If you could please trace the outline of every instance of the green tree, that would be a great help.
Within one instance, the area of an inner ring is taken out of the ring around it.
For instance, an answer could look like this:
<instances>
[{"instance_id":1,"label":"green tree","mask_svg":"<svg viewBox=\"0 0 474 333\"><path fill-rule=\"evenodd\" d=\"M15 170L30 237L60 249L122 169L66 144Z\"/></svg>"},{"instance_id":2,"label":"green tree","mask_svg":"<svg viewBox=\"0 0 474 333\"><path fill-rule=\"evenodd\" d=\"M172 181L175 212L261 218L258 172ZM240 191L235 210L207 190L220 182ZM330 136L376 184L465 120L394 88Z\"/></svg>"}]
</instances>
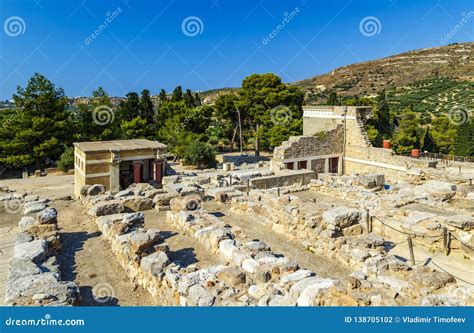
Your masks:
<instances>
[{"instance_id":1,"label":"green tree","mask_svg":"<svg viewBox=\"0 0 474 333\"><path fill-rule=\"evenodd\" d=\"M154 109L152 101L150 95L150 91L146 89L144 89L141 93L139 105L140 110L139 115L141 118L146 119L148 123L150 126L154 124Z\"/></svg>"},{"instance_id":2,"label":"green tree","mask_svg":"<svg viewBox=\"0 0 474 333\"><path fill-rule=\"evenodd\" d=\"M74 148L72 147L67 147L69 148L65 149L63 153L62 153L58 162L58 166L61 171L66 172L74 168Z\"/></svg>"},{"instance_id":3,"label":"green tree","mask_svg":"<svg viewBox=\"0 0 474 333\"><path fill-rule=\"evenodd\" d=\"M17 110L3 122L0 129L0 162L11 167L22 167L27 166L35 162L38 169L46 159L57 159L62 153L64 144L72 143L71 114L66 109L68 101L62 89L55 87L53 83L42 75L36 73L28 82L26 88L17 87L17 93L13 97Z\"/></svg>"},{"instance_id":4,"label":"green tree","mask_svg":"<svg viewBox=\"0 0 474 333\"><path fill-rule=\"evenodd\" d=\"M224 140L230 142L231 146L230 149L233 150L235 141L239 139L238 125L239 125L238 113L235 104L238 98L238 96L234 94L227 93L218 96L215 102L214 107L214 129L216 138L218 142Z\"/></svg>"},{"instance_id":5,"label":"green tree","mask_svg":"<svg viewBox=\"0 0 474 333\"><path fill-rule=\"evenodd\" d=\"M168 98L165 90L163 89L161 89L159 95L159 99L160 103L164 103L164 102L168 101Z\"/></svg>"},{"instance_id":6,"label":"green tree","mask_svg":"<svg viewBox=\"0 0 474 333\"><path fill-rule=\"evenodd\" d=\"M333 91L331 92L330 93L326 103L328 105L335 106L340 105L340 101L336 92Z\"/></svg>"},{"instance_id":7,"label":"green tree","mask_svg":"<svg viewBox=\"0 0 474 333\"><path fill-rule=\"evenodd\" d=\"M420 140L420 146L421 151L426 152L424 151L431 152L438 152L438 148L431 133L431 131L429 127L427 127L424 131L422 136Z\"/></svg>"},{"instance_id":8,"label":"green tree","mask_svg":"<svg viewBox=\"0 0 474 333\"><path fill-rule=\"evenodd\" d=\"M394 149L397 154L409 154L412 149L420 149L420 129L418 125L418 114L409 109L405 109L400 116L399 127L395 132L393 138L393 143Z\"/></svg>"},{"instance_id":9,"label":"green tree","mask_svg":"<svg viewBox=\"0 0 474 333\"><path fill-rule=\"evenodd\" d=\"M116 111L111 104L110 98L103 88L99 87L98 89L92 92L92 96L88 104L80 104L74 118L75 127L74 140L77 141L86 141L111 140L118 137L117 125L120 121L116 117Z\"/></svg>"},{"instance_id":10,"label":"green tree","mask_svg":"<svg viewBox=\"0 0 474 333\"><path fill-rule=\"evenodd\" d=\"M454 141L456 137L457 131L456 126L452 123L448 117L443 115L438 117L434 118L432 124L431 133L435 143L438 148L440 153L447 154L453 154L454 150Z\"/></svg>"},{"instance_id":11,"label":"green tree","mask_svg":"<svg viewBox=\"0 0 474 333\"><path fill-rule=\"evenodd\" d=\"M138 94L134 92L131 92L126 95L126 99L120 103L119 114L121 120L130 121L141 115L140 100Z\"/></svg>"},{"instance_id":12,"label":"green tree","mask_svg":"<svg viewBox=\"0 0 474 333\"><path fill-rule=\"evenodd\" d=\"M215 167L217 163L216 160L216 156L215 152L211 146L205 143L196 140L191 143L186 149L184 155L184 164L188 165L192 165L196 166L200 168L211 168Z\"/></svg>"},{"instance_id":13,"label":"green tree","mask_svg":"<svg viewBox=\"0 0 474 333\"><path fill-rule=\"evenodd\" d=\"M184 100L187 107L191 107L195 106L194 96L193 95L190 89L186 89L186 91L184 95Z\"/></svg>"},{"instance_id":14,"label":"green tree","mask_svg":"<svg viewBox=\"0 0 474 333\"><path fill-rule=\"evenodd\" d=\"M253 134L255 145L255 154L258 155L262 144L262 148L270 148L269 136L265 135L273 126L284 125L288 126L291 122L302 117L302 106L304 98L304 94L295 86L288 86L282 82L279 77L270 73L265 74L253 74L244 79L242 83L242 87L238 93L239 97L235 104L239 109L244 124L249 132Z\"/></svg>"},{"instance_id":15,"label":"green tree","mask_svg":"<svg viewBox=\"0 0 474 333\"><path fill-rule=\"evenodd\" d=\"M171 98L172 103L173 102L178 102L182 100L183 98L182 86L178 86L173 90Z\"/></svg>"},{"instance_id":16,"label":"green tree","mask_svg":"<svg viewBox=\"0 0 474 333\"><path fill-rule=\"evenodd\" d=\"M393 134L393 128L394 128L389 106L386 97L385 91L382 91L376 98L372 110L373 110L372 115L366 125L366 130L368 134L368 137L372 144L376 146L381 146L383 140L392 138ZM366 99L363 103L367 103Z\"/></svg>"},{"instance_id":17,"label":"green tree","mask_svg":"<svg viewBox=\"0 0 474 333\"><path fill-rule=\"evenodd\" d=\"M148 125L147 121L139 116L138 116L133 119L129 121L125 120L122 121L120 126L121 134L122 138L127 139L132 139L147 138L149 134Z\"/></svg>"},{"instance_id":18,"label":"green tree","mask_svg":"<svg viewBox=\"0 0 474 333\"><path fill-rule=\"evenodd\" d=\"M457 127L456 135L454 145L454 150L456 155L463 156L474 156L474 120L464 122Z\"/></svg>"}]
</instances>

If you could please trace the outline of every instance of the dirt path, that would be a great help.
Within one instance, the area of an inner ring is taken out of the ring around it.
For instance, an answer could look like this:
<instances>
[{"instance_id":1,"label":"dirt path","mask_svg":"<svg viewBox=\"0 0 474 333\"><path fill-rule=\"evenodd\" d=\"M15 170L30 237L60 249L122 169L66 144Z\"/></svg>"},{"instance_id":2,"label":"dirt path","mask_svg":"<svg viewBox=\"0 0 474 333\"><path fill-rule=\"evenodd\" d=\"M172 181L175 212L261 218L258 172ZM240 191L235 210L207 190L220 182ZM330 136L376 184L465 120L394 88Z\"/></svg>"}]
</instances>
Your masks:
<instances>
[{"instance_id":1,"label":"dirt path","mask_svg":"<svg viewBox=\"0 0 474 333\"><path fill-rule=\"evenodd\" d=\"M61 229L60 235L63 246L57 257L62 269L62 279L76 282L80 288L83 305L120 305L124 306L137 305L157 305L149 293L131 283L125 272L116 259L109 244L102 236L92 219L87 215L85 206L76 201L60 201L50 205L59 211L58 223ZM105 297L94 297L94 294Z\"/></svg>"},{"instance_id":2,"label":"dirt path","mask_svg":"<svg viewBox=\"0 0 474 333\"><path fill-rule=\"evenodd\" d=\"M22 207L19 207L17 212L12 210L6 211L4 207L7 203L0 203L0 305L4 304L5 293L8 276L9 263L13 255L17 231L17 226L20 219L21 219Z\"/></svg>"},{"instance_id":3,"label":"dirt path","mask_svg":"<svg viewBox=\"0 0 474 333\"><path fill-rule=\"evenodd\" d=\"M303 268L312 270L320 276L323 277L340 279L343 276L347 276L351 273L345 268L334 260L313 253L305 249L299 242L290 240L285 236L276 233L257 221L256 218L245 214L237 214L230 211L230 205L226 204L222 205L214 202L206 202L204 208L210 213L214 213L225 222L232 226L240 227L242 231L250 240L254 239L258 239L264 242L275 252L294 260Z\"/></svg>"},{"instance_id":4,"label":"dirt path","mask_svg":"<svg viewBox=\"0 0 474 333\"><path fill-rule=\"evenodd\" d=\"M147 229L152 228L158 228L170 247L170 251L169 256L170 260L185 267L191 264L196 264L197 267L202 268L224 263L217 255L213 255L195 239L190 235L185 234L166 222L166 212L160 212L153 210L145 211L145 226Z\"/></svg>"}]
</instances>

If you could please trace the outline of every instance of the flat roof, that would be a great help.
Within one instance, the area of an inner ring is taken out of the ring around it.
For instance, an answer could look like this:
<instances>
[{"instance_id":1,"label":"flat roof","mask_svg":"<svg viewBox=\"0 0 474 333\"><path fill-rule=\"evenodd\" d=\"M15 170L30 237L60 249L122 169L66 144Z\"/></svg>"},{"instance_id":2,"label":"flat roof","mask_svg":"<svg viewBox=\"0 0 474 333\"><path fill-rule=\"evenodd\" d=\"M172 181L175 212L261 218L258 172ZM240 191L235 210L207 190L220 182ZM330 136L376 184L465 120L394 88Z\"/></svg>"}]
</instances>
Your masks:
<instances>
[{"instance_id":1,"label":"flat roof","mask_svg":"<svg viewBox=\"0 0 474 333\"><path fill-rule=\"evenodd\" d=\"M73 145L83 152L90 152L113 151L126 151L146 149L162 149L167 147L166 145L159 142L143 139L135 139L131 140L119 140L103 141L81 142L77 142Z\"/></svg>"}]
</instances>

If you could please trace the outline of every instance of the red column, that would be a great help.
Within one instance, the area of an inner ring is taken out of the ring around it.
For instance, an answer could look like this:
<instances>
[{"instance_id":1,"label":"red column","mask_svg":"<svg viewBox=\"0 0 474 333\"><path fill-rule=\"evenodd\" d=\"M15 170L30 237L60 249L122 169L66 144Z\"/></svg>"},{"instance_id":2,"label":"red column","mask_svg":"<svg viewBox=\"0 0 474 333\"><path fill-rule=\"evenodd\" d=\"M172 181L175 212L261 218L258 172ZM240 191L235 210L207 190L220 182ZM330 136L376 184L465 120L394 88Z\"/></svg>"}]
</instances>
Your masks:
<instances>
[{"instance_id":1,"label":"red column","mask_svg":"<svg viewBox=\"0 0 474 333\"><path fill-rule=\"evenodd\" d=\"M134 183L141 183L142 179L141 178L141 165L142 165L141 161L134 161L133 164L133 175Z\"/></svg>"},{"instance_id":2,"label":"red column","mask_svg":"<svg viewBox=\"0 0 474 333\"><path fill-rule=\"evenodd\" d=\"M157 183L161 184L162 180L163 168L163 161L154 161L155 169L154 179Z\"/></svg>"}]
</instances>

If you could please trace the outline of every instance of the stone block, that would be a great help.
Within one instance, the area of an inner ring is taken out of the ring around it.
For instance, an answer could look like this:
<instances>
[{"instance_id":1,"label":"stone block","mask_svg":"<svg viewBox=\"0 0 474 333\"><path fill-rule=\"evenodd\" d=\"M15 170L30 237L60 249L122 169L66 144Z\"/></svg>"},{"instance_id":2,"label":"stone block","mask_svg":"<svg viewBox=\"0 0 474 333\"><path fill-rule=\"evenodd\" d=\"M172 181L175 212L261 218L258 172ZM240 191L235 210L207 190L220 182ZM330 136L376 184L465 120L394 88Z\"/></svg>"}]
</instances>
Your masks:
<instances>
[{"instance_id":1,"label":"stone block","mask_svg":"<svg viewBox=\"0 0 474 333\"><path fill-rule=\"evenodd\" d=\"M324 212L322 216L324 222L329 225L342 229L347 227L359 221L361 214L357 209L355 209L344 207L337 207Z\"/></svg>"},{"instance_id":2,"label":"stone block","mask_svg":"<svg viewBox=\"0 0 474 333\"><path fill-rule=\"evenodd\" d=\"M152 199L141 197L133 196L135 197L128 197L123 201L123 205L133 211L136 212L144 211L149 210L153 208L153 203Z\"/></svg>"},{"instance_id":3,"label":"stone block","mask_svg":"<svg viewBox=\"0 0 474 333\"><path fill-rule=\"evenodd\" d=\"M114 200L109 201L101 202L100 202L96 204L90 209L89 210L89 214L93 216L102 216L122 213L125 211L125 207L122 202Z\"/></svg>"},{"instance_id":4,"label":"stone block","mask_svg":"<svg viewBox=\"0 0 474 333\"><path fill-rule=\"evenodd\" d=\"M246 282L246 275L241 271L237 268L231 267L227 267L229 268L224 269L217 274L217 278L222 281L227 285L232 287Z\"/></svg>"},{"instance_id":5,"label":"stone block","mask_svg":"<svg viewBox=\"0 0 474 333\"><path fill-rule=\"evenodd\" d=\"M24 206L24 215L33 214L41 211L46 208L47 204L43 202L34 201L32 202L26 203Z\"/></svg>"},{"instance_id":6,"label":"stone block","mask_svg":"<svg viewBox=\"0 0 474 333\"><path fill-rule=\"evenodd\" d=\"M157 276L161 274L164 270L166 266L171 262L165 252L156 252L142 258L140 262L140 266L146 271L153 275L153 276Z\"/></svg>"},{"instance_id":7,"label":"stone block","mask_svg":"<svg viewBox=\"0 0 474 333\"><path fill-rule=\"evenodd\" d=\"M102 185L98 184L93 184L95 185L92 185L87 188L87 196L94 196L98 195L103 194L106 192L106 188Z\"/></svg>"},{"instance_id":8,"label":"stone block","mask_svg":"<svg viewBox=\"0 0 474 333\"><path fill-rule=\"evenodd\" d=\"M15 259L26 260L30 260L36 263L41 263L47 256L48 249L46 240L34 240L26 243L15 244L14 257Z\"/></svg>"},{"instance_id":9,"label":"stone block","mask_svg":"<svg viewBox=\"0 0 474 333\"><path fill-rule=\"evenodd\" d=\"M54 208L47 208L36 214L36 221L40 224L56 223L57 221L57 210Z\"/></svg>"}]
</instances>

